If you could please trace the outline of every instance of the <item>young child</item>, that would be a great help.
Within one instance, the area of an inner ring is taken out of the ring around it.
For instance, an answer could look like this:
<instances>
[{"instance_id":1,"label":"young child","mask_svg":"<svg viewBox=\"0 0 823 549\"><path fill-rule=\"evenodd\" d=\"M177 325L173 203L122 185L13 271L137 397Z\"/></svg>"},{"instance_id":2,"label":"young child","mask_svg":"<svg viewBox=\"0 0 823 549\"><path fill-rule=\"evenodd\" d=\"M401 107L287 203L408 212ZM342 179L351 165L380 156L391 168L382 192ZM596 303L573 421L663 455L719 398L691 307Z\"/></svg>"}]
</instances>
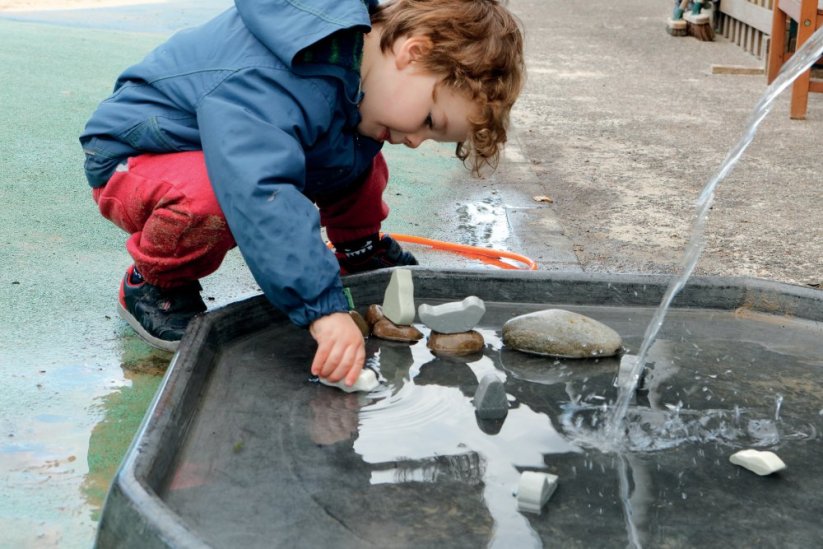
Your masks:
<instances>
[{"instance_id":1,"label":"young child","mask_svg":"<svg viewBox=\"0 0 823 549\"><path fill-rule=\"evenodd\" d=\"M308 327L318 346L311 368L312 374L351 385L358 377L366 356L363 337L349 315L340 275L390 266L416 264L414 257L378 230L389 211L382 198L389 174L380 151L384 142L416 147L426 139L458 143L457 154L477 172L485 164L494 165L505 139L509 111L521 88L524 75L521 28L498 0L394 0L378 5L376 0L236 0L235 6L204 25L178 33L120 76L110 97L101 103L81 134L87 177L102 215L129 233L126 247L134 261L121 282L118 311L141 336L154 346L174 351L192 317L205 310L198 281L218 268L228 250L237 245L264 295L296 324ZM321 239L321 224L335 248L333 253Z\"/></svg>"}]
</instances>

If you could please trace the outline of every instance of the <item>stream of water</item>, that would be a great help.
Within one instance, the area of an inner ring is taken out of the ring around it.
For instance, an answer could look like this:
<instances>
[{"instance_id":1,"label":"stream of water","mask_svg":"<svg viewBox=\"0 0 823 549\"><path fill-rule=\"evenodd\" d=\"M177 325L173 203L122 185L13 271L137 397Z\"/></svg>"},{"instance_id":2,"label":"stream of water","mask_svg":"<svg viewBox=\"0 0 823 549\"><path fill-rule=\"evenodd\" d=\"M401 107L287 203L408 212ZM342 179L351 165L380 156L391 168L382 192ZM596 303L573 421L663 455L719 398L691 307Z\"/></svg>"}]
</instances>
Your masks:
<instances>
[{"instance_id":1,"label":"stream of water","mask_svg":"<svg viewBox=\"0 0 823 549\"><path fill-rule=\"evenodd\" d=\"M697 201L697 211L690 239L681 261L681 274L670 283L660 305L647 328L631 374L631 382L620 387L617 399L605 427L606 440L617 448L623 438L625 417L630 403L646 361L647 355L657 336L672 301L683 287L693 271L705 245L704 233L709 211L713 202L717 185L729 175L744 152L752 142L758 127L771 109L776 98L823 55L823 28L816 31L810 38L783 66L779 74L761 97L747 123L742 136L728 154L718 170L705 186Z\"/></svg>"}]
</instances>

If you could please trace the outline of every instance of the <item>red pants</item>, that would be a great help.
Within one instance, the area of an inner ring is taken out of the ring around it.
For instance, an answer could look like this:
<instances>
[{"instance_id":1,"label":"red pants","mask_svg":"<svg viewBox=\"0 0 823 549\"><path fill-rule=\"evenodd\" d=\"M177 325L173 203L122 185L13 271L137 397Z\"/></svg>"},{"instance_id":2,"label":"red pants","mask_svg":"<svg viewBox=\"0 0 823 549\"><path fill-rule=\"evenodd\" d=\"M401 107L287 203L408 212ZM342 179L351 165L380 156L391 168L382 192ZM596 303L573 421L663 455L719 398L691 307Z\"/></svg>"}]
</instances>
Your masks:
<instances>
[{"instance_id":1,"label":"red pants","mask_svg":"<svg viewBox=\"0 0 823 549\"><path fill-rule=\"evenodd\" d=\"M206 276L218 268L228 251L236 244L209 181L202 151L156 155L148 154L128 159L128 171L116 171L105 186L93 189L93 197L103 216L130 234L126 246L142 276L151 284L168 288L182 285ZM387 183L388 171L381 153L375 157L370 173L357 191L318 202L320 206L321 221L326 227L329 238L334 242L357 239L378 232L383 219L388 215L388 208L381 198Z\"/></svg>"}]
</instances>

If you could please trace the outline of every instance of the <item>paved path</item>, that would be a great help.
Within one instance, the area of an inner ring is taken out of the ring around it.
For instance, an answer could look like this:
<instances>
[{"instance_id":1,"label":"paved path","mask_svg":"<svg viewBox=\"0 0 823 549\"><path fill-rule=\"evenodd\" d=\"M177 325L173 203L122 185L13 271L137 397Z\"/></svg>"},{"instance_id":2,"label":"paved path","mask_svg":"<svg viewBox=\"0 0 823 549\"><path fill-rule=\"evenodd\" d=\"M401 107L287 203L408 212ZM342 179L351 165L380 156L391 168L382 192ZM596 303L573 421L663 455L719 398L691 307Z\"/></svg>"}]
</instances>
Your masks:
<instances>
[{"instance_id":1,"label":"paved path","mask_svg":"<svg viewBox=\"0 0 823 549\"><path fill-rule=\"evenodd\" d=\"M554 197L553 209L584 271L629 272L671 272L677 269L693 223L695 199L743 132L744 125L766 87L765 77L712 73L711 65L761 67L764 63L726 39L703 43L691 37L673 38L664 31L670 4L646 0L570 2L559 0L521 0L514 3L527 24L529 48L529 83L513 117L521 136L522 151L533 167L546 194ZM823 94L811 94L807 121L793 121L788 118L789 93L783 93L732 174L719 187L707 229L707 247L697 273L756 277L820 286L823 230L821 171L823 143Z\"/></svg>"}]
</instances>

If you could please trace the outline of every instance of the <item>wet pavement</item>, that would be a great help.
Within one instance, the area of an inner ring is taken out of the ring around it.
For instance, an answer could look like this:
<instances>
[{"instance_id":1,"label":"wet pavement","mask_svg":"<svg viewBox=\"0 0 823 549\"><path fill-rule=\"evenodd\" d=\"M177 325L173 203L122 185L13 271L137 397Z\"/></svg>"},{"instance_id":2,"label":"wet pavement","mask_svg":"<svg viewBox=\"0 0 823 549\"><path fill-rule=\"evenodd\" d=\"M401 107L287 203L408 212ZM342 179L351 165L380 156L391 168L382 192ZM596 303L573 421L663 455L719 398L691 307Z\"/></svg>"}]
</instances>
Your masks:
<instances>
[{"instance_id":1,"label":"wet pavement","mask_svg":"<svg viewBox=\"0 0 823 549\"><path fill-rule=\"evenodd\" d=\"M0 547L89 547L105 491L156 389L170 356L147 347L120 320L114 311L117 283L130 261L123 247L125 235L97 215L82 173L82 155L76 138L90 113L109 92L117 74L177 28L206 19L229 4L228 0L181 1L106 9L0 14L0 302L0 541ZM511 5L526 23L531 71L528 87L513 117L512 143L496 176L473 181L445 146L425 146L414 152L395 147L386 150L393 176L387 198L394 211L383 229L468 244L499 247L527 254L544 270L595 270L659 272L675 271L698 190L723 157L765 85L761 77L707 75L709 64L757 65L762 63L723 38L707 45L690 38L678 42L662 32L667 10L646 0L615 5L597 0L589 8L552 0L514 0ZM751 275L807 284L819 282L821 228L819 172L823 117L823 102L812 96L807 122L789 122L785 96L778 104L741 174L720 196L703 273ZM232 252L219 272L202 281L210 309L258 292L238 253ZM414 251L429 266L489 267L422 249ZM533 200L547 194L555 203Z\"/></svg>"}]
</instances>

